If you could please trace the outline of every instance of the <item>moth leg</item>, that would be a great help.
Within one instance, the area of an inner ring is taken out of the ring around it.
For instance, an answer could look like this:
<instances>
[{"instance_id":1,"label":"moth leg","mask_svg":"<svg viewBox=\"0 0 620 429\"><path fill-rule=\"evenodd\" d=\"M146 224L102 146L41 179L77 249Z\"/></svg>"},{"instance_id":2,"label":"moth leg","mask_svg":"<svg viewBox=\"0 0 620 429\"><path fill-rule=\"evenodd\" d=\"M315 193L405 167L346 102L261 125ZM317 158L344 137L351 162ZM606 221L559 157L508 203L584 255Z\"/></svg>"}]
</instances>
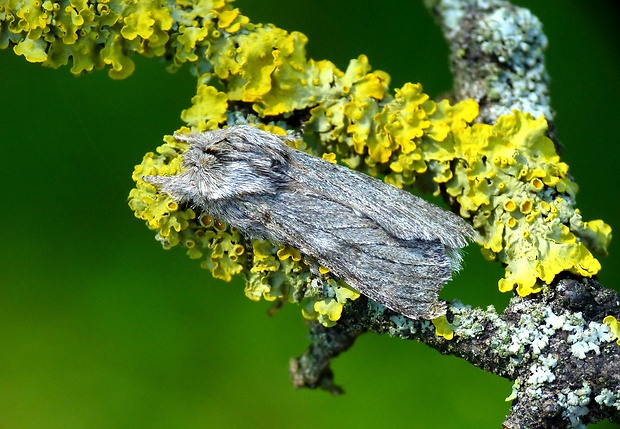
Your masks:
<instances>
[{"instance_id":1,"label":"moth leg","mask_svg":"<svg viewBox=\"0 0 620 429\"><path fill-rule=\"evenodd\" d=\"M319 291L323 295L325 295L328 285L324 274L321 273L320 270L321 265L313 258L304 254L303 257L304 263L308 266L310 271L312 275L312 280L310 283L310 288L315 291Z\"/></svg>"},{"instance_id":2,"label":"moth leg","mask_svg":"<svg viewBox=\"0 0 620 429\"><path fill-rule=\"evenodd\" d=\"M304 263L308 266L311 273L315 276L320 275L319 272L319 266L320 266L316 260L308 255L302 254L302 258Z\"/></svg>"},{"instance_id":3,"label":"moth leg","mask_svg":"<svg viewBox=\"0 0 620 429\"><path fill-rule=\"evenodd\" d=\"M280 310L286 301L287 300L283 297L284 298L277 299L270 307L267 312L267 315L270 317L274 315L279 310Z\"/></svg>"},{"instance_id":4,"label":"moth leg","mask_svg":"<svg viewBox=\"0 0 620 429\"><path fill-rule=\"evenodd\" d=\"M296 303L297 303L301 302L304 298L306 294L307 290L307 286L304 286L297 289L294 294L293 297Z\"/></svg>"},{"instance_id":5,"label":"moth leg","mask_svg":"<svg viewBox=\"0 0 620 429\"><path fill-rule=\"evenodd\" d=\"M249 271L250 270L253 264L254 255L253 248L253 240L249 240L245 238L243 238L243 242L242 244L246 253L246 267Z\"/></svg>"}]
</instances>

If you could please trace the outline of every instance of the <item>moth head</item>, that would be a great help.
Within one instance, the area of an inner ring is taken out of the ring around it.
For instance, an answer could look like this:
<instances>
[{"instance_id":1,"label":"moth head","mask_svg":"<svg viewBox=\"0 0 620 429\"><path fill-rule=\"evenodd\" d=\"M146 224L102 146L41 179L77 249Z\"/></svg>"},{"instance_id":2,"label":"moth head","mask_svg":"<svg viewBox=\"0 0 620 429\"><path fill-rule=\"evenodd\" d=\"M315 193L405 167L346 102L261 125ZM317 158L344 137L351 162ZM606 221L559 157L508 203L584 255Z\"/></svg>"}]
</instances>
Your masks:
<instances>
[{"instance_id":1,"label":"moth head","mask_svg":"<svg viewBox=\"0 0 620 429\"><path fill-rule=\"evenodd\" d=\"M250 126L237 126L231 128L200 133L184 134L175 133L175 139L189 143L189 148L183 155L184 172L173 176L146 176L142 179L156 186L163 192L179 202L201 205L218 200L239 198L253 194L262 194L276 192L279 187L284 185L282 171L287 166L290 150L279 137Z\"/></svg>"}]
</instances>

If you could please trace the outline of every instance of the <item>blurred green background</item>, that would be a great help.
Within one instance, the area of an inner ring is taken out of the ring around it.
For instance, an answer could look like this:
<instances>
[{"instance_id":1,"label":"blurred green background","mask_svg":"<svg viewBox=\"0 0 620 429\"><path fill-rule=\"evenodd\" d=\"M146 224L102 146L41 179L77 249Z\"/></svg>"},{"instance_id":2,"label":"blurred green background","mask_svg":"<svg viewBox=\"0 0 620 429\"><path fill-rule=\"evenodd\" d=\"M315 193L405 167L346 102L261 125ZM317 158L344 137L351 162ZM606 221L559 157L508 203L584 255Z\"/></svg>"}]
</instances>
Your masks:
<instances>
[{"instance_id":1,"label":"blurred green background","mask_svg":"<svg viewBox=\"0 0 620 429\"><path fill-rule=\"evenodd\" d=\"M353 348L333 363L337 381L347 390L345 396L333 397L322 391L294 390L287 377L288 358L301 353L309 343L299 307L289 305L268 318L269 302L254 303L243 297L243 284L215 281L180 249L163 251L143 222L134 218L126 203L133 166L182 123L179 116L194 94L195 82L186 69L169 75L162 60L137 58L136 72L125 81L111 81L103 71L75 78L67 68L51 71L8 52L0 50L0 115L2 159L0 186L3 225L0 257L0 429L75 428L355 428L393 427L498 428L509 409L510 382L476 369L456 358L443 356L421 344L373 335L362 336ZM515 3L532 8L544 24L550 43L547 61L559 135L566 148L563 157L580 185L579 205L586 220L602 218L619 231L620 193L613 180L617 173L620 113L620 50L614 1L522 0ZM445 42L421 3L390 0L368 6L358 1L239 0L236 5L255 22L272 22L285 29L303 31L309 38L309 57L331 60L342 68L361 53L367 54L373 67L391 73L393 87L419 81L433 98L451 88ZM471 304L504 306L509 296L498 293L496 283L503 269L484 261L473 245L466 259L466 269L442 293L445 298L458 297ZM620 246L616 241L604 262L600 280L608 286L618 285ZM604 423L597 428L618 427Z\"/></svg>"}]
</instances>

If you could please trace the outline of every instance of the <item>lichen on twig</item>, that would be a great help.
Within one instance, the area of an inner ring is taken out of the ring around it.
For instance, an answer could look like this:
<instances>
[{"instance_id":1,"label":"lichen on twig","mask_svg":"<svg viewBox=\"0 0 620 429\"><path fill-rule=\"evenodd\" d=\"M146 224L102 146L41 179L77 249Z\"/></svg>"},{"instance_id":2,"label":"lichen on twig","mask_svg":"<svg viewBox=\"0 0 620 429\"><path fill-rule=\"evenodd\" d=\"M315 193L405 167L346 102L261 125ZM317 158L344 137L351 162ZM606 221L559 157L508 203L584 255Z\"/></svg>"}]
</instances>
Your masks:
<instances>
[{"instance_id":1,"label":"lichen on twig","mask_svg":"<svg viewBox=\"0 0 620 429\"><path fill-rule=\"evenodd\" d=\"M303 316L312 322L313 346L291 365L295 385L335 390L328 361L352 345L356 337L367 330L423 341L445 353L461 356L474 364L515 381L515 405L506 427L534 427L520 412L531 406L546 410L538 427L574 426L618 415L619 381L599 370L596 376L607 381L578 383L564 377L585 355L612 367L617 362L618 300L590 279L602 268L594 253L605 254L611 235L610 227L600 220L584 221L575 205L576 185L558 154L559 143L555 138L544 61L546 39L538 20L528 11L499 0L426 0L449 42L455 85L451 100L432 101L419 84L409 83L390 93L388 73L372 70L365 55L351 61L345 71L330 62L307 59L304 34L252 22L225 0L161 2L93 2L73 0L65 2L9 1L0 5L0 48L10 48L30 61L57 68L72 61L71 73L79 74L107 67L112 78L123 79L134 71L133 54L170 58L172 70L188 64L199 84L191 106L180 115L191 130L202 131L245 122L270 131L295 135L300 149L379 177L399 187L442 195L453 209L471 221L480 234L483 255L506 265L506 274L498 283L500 291L518 293L504 314L452 305L447 319L431 322L411 322L369 301L325 271L324 289L309 287L315 279L297 250L261 241L246 243L239 232L208 216L179 205L140 179L144 175L177 174L186 144L166 135L163 145L146 155L134 172L135 188L131 191L129 204L137 217L145 221L165 248L181 246L219 279L228 280L235 274L247 279L246 294L250 299L301 303ZM519 334L523 341L507 343L507 338Z\"/></svg>"}]
</instances>

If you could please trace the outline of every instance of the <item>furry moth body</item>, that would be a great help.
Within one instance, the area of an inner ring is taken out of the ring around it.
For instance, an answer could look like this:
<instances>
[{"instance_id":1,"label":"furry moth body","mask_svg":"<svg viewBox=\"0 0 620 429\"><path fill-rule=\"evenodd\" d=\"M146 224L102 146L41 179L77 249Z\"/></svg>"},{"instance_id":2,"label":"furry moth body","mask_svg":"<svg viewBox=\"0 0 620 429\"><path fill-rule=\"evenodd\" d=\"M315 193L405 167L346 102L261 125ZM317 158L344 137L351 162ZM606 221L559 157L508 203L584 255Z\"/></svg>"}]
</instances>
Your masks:
<instances>
[{"instance_id":1,"label":"furry moth body","mask_svg":"<svg viewBox=\"0 0 620 429\"><path fill-rule=\"evenodd\" d=\"M227 129L195 134L175 134L175 139L189 143L189 148L183 155L184 172L173 176L144 176L143 180L156 186L179 203L189 205L237 228L248 239L265 239L277 244L287 244L313 258L367 297L407 317L432 319L445 313L445 306L437 300L441 288L460 267L460 251L475 235L473 228L459 217L407 192L369 176L294 149L284 143L290 138L275 135L249 126L235 126Z\"/></svg>"}]
</instances>

